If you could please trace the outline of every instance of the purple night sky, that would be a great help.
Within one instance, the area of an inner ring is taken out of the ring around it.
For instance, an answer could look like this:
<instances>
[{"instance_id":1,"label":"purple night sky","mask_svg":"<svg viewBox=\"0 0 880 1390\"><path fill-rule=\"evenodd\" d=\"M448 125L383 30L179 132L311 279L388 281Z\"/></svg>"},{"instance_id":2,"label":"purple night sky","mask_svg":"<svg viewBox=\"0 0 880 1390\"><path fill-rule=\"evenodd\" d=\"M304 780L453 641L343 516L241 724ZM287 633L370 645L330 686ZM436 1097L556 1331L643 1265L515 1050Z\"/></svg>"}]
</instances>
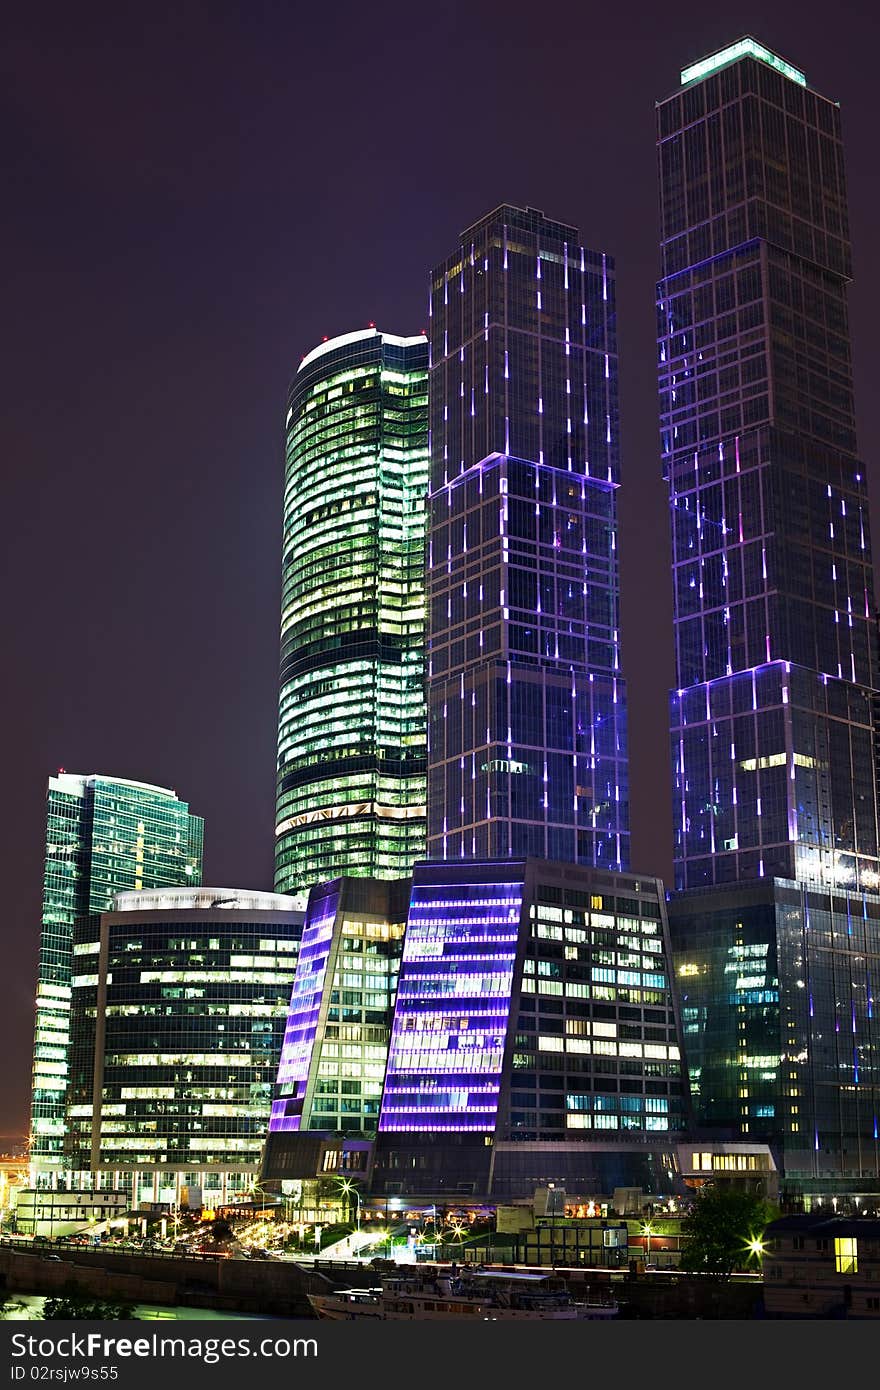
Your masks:
<instances>
[{"instance_id":1,"label":"purple night sky","mask_svg":"<svg viewBox=\"0 0 880 1390\"><path fill-rule=\"evenodd\" d=\"M749 0L725 10L691 0L606 6L578 0L446 0L445 4L186 3L13 5L0 64L6 109L0 132L5 180L3 240L3 642L5 991L0 1147L27 1128L47 777L61 767L170 785L205 818L205 881L220 885L271 888L283 433L286 387L302 355L322 338L368 325L405 335L425 328L428 271L454 248L460 231L503 200L579 226L585 244L617 259L623 467L621 534L623 665L629 688L634 868L668 876L672 858L666 696L673 674L666 495L660 474L654 368L654 284L658 268L653 103L677 87L679 68L749 32L804 70L811 85L842 102L855 273L851 305L861 451L870 472L880 448L877 124L878 15L860 0ZM880 538L880 486L873 476L874 532Z\"/></svg>"}]
</instances>

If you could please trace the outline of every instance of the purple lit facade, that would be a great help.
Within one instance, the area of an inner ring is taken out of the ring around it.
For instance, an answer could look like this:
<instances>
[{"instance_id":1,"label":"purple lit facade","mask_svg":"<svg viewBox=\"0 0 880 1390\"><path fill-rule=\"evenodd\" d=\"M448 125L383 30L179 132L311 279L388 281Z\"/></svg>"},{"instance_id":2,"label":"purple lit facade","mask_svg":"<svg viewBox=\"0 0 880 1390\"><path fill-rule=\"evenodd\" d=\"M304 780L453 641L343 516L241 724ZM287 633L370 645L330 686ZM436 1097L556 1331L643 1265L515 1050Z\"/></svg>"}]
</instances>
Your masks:
<instances>
[{"instance_id":1,"label":"purple lit facade","mask_svg":"<svg viewBox=\"0 0 880 1390\"><path fill-rule=\"evenodd\" d=\"M676 887L695 888L774 876L875 891L880 883L874 714L878 668L865 469L857 455L846 295L851 263L839 108L792 76L747 52L658 105L662 278L658 289L659 385L664 473L669 484L673 544L676 686L671 698Z\"/></svg>"},{"instance_id":2,"label":"purple lit facade","mask_svg":"<svg viewBox=\"0 0 880 1390\"><path fill-rule=\"evenodd\" d=\"M504 1144L532 1163L572 1164L580 1173L589 1144L638 1144L644 1159L651 1141L660 1144L686 1127L689 1103L683 1067L663 890L660 880L544 860L416 864L376 1144L373 1191L438 1191L463 1185L474 1191L534 1189L534 1182L508 1156L506 1178L494 1158ZM537 1157L548 1140L551 1158Z\"/></svg>"},{"instance_id":3,"label":"purple lit facade","mask_svg":"<svg viewBox=\"0 0 880 1390\"><path fill-rule=\"evenodd\" d=\"M324 1163L327 1153L365 1152L377 1126L411 881L345 877L314 888L310 895L273 1098L269 1133L263 1159L263 1176L293 1177L316 1160ZM321 1140L330 1136L346 1142L322 1146Z\"/></svg>"},{"instance_id":4,"label":"purple lit facade","mask_svg":"<svg viewBox=\"0 0 880 1390\"><path fill-rule=\"evenodd\" d=\"M313 893L310 899L299 952L276 1082L276 1098L281 1091L283 1097L272 1100L270 1131L298 1131L302 1123L302 1111L324 997L324 987L334 934L339 896L339 882L334 882Z\"/></svg>"},{"instance_id":5,"label":"purple lit facade","mask_svg":"<svg viewBox=\"0 0 880 1390\"><path fill-rule=\"evenodd\" d=\"M404 946L379 1129L492 1133L495 1129L510 1015L525 880L481 883L439 882L429 868L421 867L413 888Z\"/></svg>"},{"instance_id":6,"label":"purple lit facade","mask_svg":"<svg viewBox=\"0 0 880 1390\"><path fill-rule=\"evenodd\" d=\"M502 206L464 233L459 249L433 273L430 305L429 700L428 853L442 860L537 857L621 868L629 862L628 786L624 681L620 669L616 498L619 475L615 285L612 259L581 247L577 230L549 220L538 212Z\"/></svg>"},{"instance_id":7,"label":"purple lit facade","mask_svg":"<svg viewBox=\"0 0 880 1390\"><path fill-rule=\"evenodd\" d=\"M778 1144L791 1190L819 1197L879 1189L880 1037L875 1004L880 948L876 710L878 663L865 469L857 454L847 302L851 266L839 106L810 89L804 76L749 39L683 73L681 89L657 106L661 214L661 277L658 292L658 374L664 473L670 489L677 689L671 695L676 887L668 908L697 1121Z\"/></svg>"}]
</instances>

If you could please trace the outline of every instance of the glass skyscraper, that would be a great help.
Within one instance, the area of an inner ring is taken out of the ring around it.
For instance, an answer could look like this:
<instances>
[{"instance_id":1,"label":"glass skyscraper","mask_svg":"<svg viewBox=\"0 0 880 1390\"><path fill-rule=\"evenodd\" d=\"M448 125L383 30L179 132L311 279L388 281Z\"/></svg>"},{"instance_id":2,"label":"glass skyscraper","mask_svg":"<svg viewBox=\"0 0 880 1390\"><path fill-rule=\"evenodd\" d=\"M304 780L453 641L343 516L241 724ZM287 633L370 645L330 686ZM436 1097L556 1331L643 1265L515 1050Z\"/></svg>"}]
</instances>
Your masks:
<instances>
[{"instance_id":1,"label":"glass skyscraper","mask_svg":"<svg viewBox=\"0 0 880 1390\"><path fill-rule=\"evenodd\" d=\"M123 890L200 883L202 871L203 822L174 791L129 780L61 773L49 779L42 924L36 1006L30 1158L33 1169L58 1171L63 1161L70 1016L73 923L77 917L109 910L114 895Z\"/></svg>"},{"instance_id":2,"label":"glass skyscraper","mask_svg":"<svg viewBox=\"0 0 880 1390\"><path fill-rule=\"evenodd\" d=\"M658 292L659 374L662 446L672 519L677 687L671 702L675 803L676 887L685 888L775 876L876 891L878 883L877 783L873 714L877 678L876 633L865 470L857 455L846 294L851 264L839 106L811 89L800 72L748 38L681 73L681 90L658 105L662 277Z\"/></svg>"},{"instance_id":3,"label":"glass skyscraper","mask_svg":"<svg viewBox=\"0 0 880 1390\"><path fill-rule=\"evenodd\" d=\"M875 712L877 705L876 627L865 471L857 455L846 295L851 265L839 106L810 89L803 72L747 37L681 72L680 90L657 106L661 220L661 278L658 291L659 379L662 447L672 523L677 688L671 698L676 887L669 910L697 1118L743 1134L773 1138L783 1149L786 1176L822 1191L880 1183L880 1035L873 996L880 970Z\"/></svg>"},{"instance_id":4,"label":"glass skyscraper","mask_svg":"<svg viewBox=\"0 0 880 1390\"><path fill-rule=\"evenodd\" d=\"M612 259L581 247L577 229L548 220L539 211L501 206L463 233L459 247L432 274L430 309L429 783L428 852L430 859L530 857L621 867L630 860L624 683L620 673L616 496L619 474L615 285Z\"/></svg>"},{"instance_id":5,"label":"glass skyscraper","mask_svg":"<svg viewBox=\"0 0 880 1390\"><path fill-rule=\"evenodd\" d=\"M303 358L289 393L286 434L275 874L275 889L304 898L311 886L342 874L391 878L407 874L425 847L426 718L425 705L425 543L427 479L427 343L423 336L400 338L370 328L324 341Z\"/></svg>"}]
</instances>

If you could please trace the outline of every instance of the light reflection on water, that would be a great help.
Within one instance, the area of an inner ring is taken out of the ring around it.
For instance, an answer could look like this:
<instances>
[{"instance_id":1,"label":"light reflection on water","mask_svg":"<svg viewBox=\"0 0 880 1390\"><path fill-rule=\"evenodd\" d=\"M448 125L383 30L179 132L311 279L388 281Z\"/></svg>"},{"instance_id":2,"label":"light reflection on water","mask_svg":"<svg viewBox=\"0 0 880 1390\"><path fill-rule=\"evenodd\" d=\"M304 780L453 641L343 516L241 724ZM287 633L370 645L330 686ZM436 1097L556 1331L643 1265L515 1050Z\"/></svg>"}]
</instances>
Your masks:
<instances>
[{"instance_id":1,"label":"light reflection on water","mask_svg":"<svg viewBox=\"0 0 880 1390\"><path fill-rule=\"evenodd\" d=\"M182 1305L169 1306L137 1303L134 1309L134 1317L138 1320L150 1321L159 1320L165 1321L244 1320L254 1321L271 1320L258 1315L222 1310L195 1308ZM46 1295L27 1295L10 1291L6 1297L23 1307L10 1307L4 1316L4 1320L41 1320L42 1306Z\"/></svg>"}]
</instances>

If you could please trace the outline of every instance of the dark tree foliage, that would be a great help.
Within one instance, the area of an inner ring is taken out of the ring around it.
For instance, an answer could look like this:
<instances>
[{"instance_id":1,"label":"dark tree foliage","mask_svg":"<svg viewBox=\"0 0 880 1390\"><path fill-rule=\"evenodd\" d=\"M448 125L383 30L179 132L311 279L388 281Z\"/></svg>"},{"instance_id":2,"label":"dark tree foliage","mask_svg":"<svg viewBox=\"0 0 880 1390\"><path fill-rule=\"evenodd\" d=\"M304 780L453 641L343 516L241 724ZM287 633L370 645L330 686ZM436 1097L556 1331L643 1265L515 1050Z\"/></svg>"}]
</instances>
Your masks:
<instances>
[{"instance_id":1,"label":"dark tree foliage","mask_svg":"<svg viewBox=\"0 0 880 1390\"><path fill-rule=\"evenodd\" d=\"M42 1319L47 1320L136 1320L134 1316L134 1304L122 1301L97 1299L82 1290L75 1284L69 1284L57 1295L45 1298L43 1304Z\"/></svg>"},{"instance_id":2,"label":"dark tree foliage","mask_svg":"<svg viewBox=\"0 0 880 1390\"><path fill-rule=\"evenodd\" d=\"M0 1290L0 1320L7 1318L16 1312L21 1310L25 1305L19 1300L5 1290Z\"/></svg>"},{"instance_id":3,"label":"dark tree foliage","mask_svg":"<svg viewBox=\"0 0 880 1390\"><path fill-rule=\"evenodd\" d=\"M767 1225L777 1214L776 1209L762 1197L743 1189L707 1186L700 1190L692 1212L682 1221L680 1269L726 1278L735 1270L754 1267L755 1257L749 1246L750 1241L760 1239Z\"/></svg>"}]
</instances>

